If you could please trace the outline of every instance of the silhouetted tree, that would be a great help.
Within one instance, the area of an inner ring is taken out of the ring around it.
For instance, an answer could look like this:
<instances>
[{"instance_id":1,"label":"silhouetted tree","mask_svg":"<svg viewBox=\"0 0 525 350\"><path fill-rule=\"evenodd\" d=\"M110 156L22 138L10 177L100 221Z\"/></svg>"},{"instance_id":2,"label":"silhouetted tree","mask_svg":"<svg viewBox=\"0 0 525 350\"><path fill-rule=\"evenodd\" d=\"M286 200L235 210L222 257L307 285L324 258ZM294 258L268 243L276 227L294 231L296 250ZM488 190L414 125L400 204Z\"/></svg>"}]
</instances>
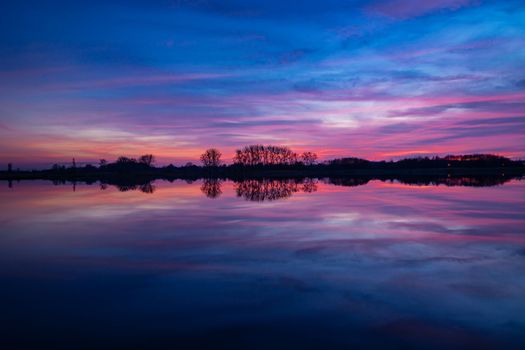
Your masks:
<instances>
[{"instance_id":1,"label":"silhouetted tree","mask_svg":"<svg viewBox=\"0 0 525 350\"><path fill-rule=\"evenodd\" d=\"M105 159L100 159L99 163L99 167L103 167L107 165L107 160Z\"/></svg>"},{"instance_id":2,"label":"silhouetted tree","mask_svg":"<svg viewBox=\"0 0 525 350\"><path fill-rule=\"evenodd\" d=\"M154 155L150 154L144 154L146 155L142 155L139 159L139 163L146 165L149 167L150 167L154 164L155 160L155 159Z\"/></svg>"},{"instance_id":3,"label":"silhouetted tree","mask_svg":"<svg viewBox=\"0 0 525 350\"><path fill-rule=\"evenodd\" d=\"M328 164L332 166L341 167L342 167L365 168L369 166L370 161L364 159L352 157L348 157L344 158L335 159L328 161Z\"/></svg>"},{"instance_id":4,"label":"silhouetted tree","mask_svg":"<svg viewBox=\"0 0 525 350\"><path fill-rule=\"evenodd\" d=\"M106 165L104 169L109 172L114 171L122 173L138 172L142 172L148 167L146 164L140 163L134 158L129 158L124 156L120 156L115 163L111 163Z\"/></svg>"},{"instance_id":5,"label":"silhouetted tree","mask_svg":"<svg viewBox=\"0 0 525 350\"><path fill-rule=\"evenodd\" d=\"M210 148L203 153L200 158L204 166L209 167L214 166L218 166L222 163L220 159L222 155L222 153L218 150L214 148Z\"/></svg>"},{"instance_id":6,"label":"silhouetted tree","mask_svg":"<svg viewBox=\"0 0 525 350\"><path fill-rule=\"evenodd\" d=\"M124 156L120 156L117 160L116 163L119 164L126 164L137 163L137 160L133 158L129 158Z\"/></svg>"},{"instance_id":7,"label":"silhouetted tree","mask_svg":"<svg viewBox=\"0 0 525 350\"><path fill-rule=\"evenodd\" d=\"M8 163L8 172L12 172L12 163Z\"/></svg>"},{"instance_id":8,"label":"silhouetted tree","mask_svg":"<svg viewBox=\"0 0 525 350\"><path fill-rule=\"evenodd\" d=\"M55 171L63 171L65 170L65 166L61 166L61 165L55 163L54 165L53 163L52 170Z\"/></svg>"},{"instance_id":9,"label":"silhouetted tree","mask_svg":"<svg viewBox=\"0 0 525 350\"><path fill-rule=\"evenodd\" d=\"M298 159L298 155L289 148L282 146L274 146L270 145L266 146L260 145L251 145L237 150L233 160L235 164L247 166L264 165L289 165L297 163Z\"/></svg>"},{"instance_id":10,"label":"silhouetted tree","mask_svg":"<svg viewBox=\"0 0 525 350\"><path fill-rule=\"evenodd\" d=\"M303 152L301 156L302 162L306 165L314 165L317 159L317 154L316 154L312 152Z\"/></svg>"}]
</instances>

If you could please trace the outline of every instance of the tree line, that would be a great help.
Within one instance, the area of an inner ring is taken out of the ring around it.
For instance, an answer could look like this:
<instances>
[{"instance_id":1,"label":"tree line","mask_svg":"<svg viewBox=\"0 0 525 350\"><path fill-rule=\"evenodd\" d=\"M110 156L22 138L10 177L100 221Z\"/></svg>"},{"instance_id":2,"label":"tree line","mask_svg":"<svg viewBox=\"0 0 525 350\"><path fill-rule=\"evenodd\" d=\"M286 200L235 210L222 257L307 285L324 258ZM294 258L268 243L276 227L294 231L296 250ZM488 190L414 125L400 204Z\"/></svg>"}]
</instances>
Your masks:
<instances>
[{"instance_id":1,"label":"tree line","mask_svg":"<svg viewBox=\"0 0 525 350\"><path fill-rule=\"evenodd\" d=\"M155 167L156 157L152 154L145 154L136 158L122 156L112 162L102 159L98 162L97 166L89 163L82 166L73 159L69 166L56 164L50 170L45 170L28 172L34 177L39 173L60 176L73 176L84 175L91 176L111 174L134 175L132 176L163 173L177 173L184 177L221 176L250 176L258 174L263 174L260 169L266 169L270 171L281 170L300 172L309 176L313 174L329 175L333 172L355 169L377 169L381 170L414 169L481 168L513 168L525 169L525 163L521 161L515 161L505 157L491 154L474 154L408 158L395 161L370 161L365 159L353 157L339 158L318 162L318 157L316 153L307 151L298 153L286 146L264 145L250 145L236 150L230 165L225 164L222 152L215 148L209 148L200 155L201 167L189 162L185 166L178 167L171 164L163 167ZM0 172L11 178L16 174L25 173L18 170L13 171L13 165L9 164L6 171Z\"/></svg>"},{"instance_id":2,"label":"tree line","mask_svg":"<svg viewBox=\"0 0 525 350\"><path fill-rule=\"evenodd\" d=\"M232 164L244 166L263 166L286 165L293 165L297 164L312 165L316 163L318 156L312 152L304 152L300 154L293 151L288 147L284 146L265 145L249 145L235 151ZM207 167L214 166L218 166L222 164L221 158L222 154L220 151L214 148L210 148L203 153L200 158L203 165Z\"/></svg>"},{"instance_id":3,"label":"tree line","mask_svg":"<svg viewBox=\"0 0 525 350\"><path fill-rule=\"evenodd\" d=\"M301 163L307 165L313 165L317 159L317 154L310 152L305 152L299 155L288 147L284 146L276 146L270 145L266 146L262 145L251 145L235 151L235 155L233 160L235 164L250 166L263 165L261 166L282 165L292 165L297 163Z\"/></svg>"}]
</instances>

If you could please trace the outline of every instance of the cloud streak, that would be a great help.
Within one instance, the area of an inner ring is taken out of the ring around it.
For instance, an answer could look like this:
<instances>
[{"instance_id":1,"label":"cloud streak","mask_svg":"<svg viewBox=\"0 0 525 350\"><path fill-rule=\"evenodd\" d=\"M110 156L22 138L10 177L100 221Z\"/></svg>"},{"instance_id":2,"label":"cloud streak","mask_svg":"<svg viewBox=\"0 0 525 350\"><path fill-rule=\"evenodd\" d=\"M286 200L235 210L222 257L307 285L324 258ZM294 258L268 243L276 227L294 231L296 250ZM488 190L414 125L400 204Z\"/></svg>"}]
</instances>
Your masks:
<instances>
[{"instance_id":1,"label":"cloud streak","mask_svg":"<svg viewBox=\"0 0 525 350\"><path fill-rule=\"evenodd\" d=\"M444 0L429 2L406 0L300 2L269 1L255 4L233 0L224 2L179 2L174 6L137 1L125 6L119 2L93 2L88 9L74 4L68 7L40 4L28 9L12 4L6 7L0 26L13 37L0 37L0 162L34 163L43 159L91 161L147 151L156 153L162 163L196 161L201 150L211 145L220 148L228 159L236 148L251 143L277 143L315 151L323 158L351 155L376 159L425 154L495 152L514 157L525 157L525 143L522 137L525 93L520 73L525 69L524 28L521 20L525 7L519 1L481 2ZM57 22L38 14L47 11L65 14ZM86 20L98 25L86 32Z\"/></svg>"}]
</instances>

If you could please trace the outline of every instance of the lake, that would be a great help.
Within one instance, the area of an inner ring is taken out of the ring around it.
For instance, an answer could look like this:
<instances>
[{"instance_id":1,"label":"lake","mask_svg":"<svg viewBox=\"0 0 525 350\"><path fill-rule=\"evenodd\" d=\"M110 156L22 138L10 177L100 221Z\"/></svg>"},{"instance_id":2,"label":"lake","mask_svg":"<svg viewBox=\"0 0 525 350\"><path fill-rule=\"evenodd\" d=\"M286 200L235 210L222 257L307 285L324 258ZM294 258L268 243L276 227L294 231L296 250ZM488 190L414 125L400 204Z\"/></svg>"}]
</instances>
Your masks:
<instances>
[{"instance_id":1,"label":"lake","mask_svg":"<svg viewBox=\"0 0 525 350\"><path fill-rule=\"evenodd\" d=\"M3 348L108 348L340 349L523 349L525 345L525 181L514 180L488 187L467 181L443 185L337 179L333 180L232 181L157 181L152 184L119 186L93 184L57 185L42 180L14 183L0 182L0 317Z\"/></svg>"}]
</instances>

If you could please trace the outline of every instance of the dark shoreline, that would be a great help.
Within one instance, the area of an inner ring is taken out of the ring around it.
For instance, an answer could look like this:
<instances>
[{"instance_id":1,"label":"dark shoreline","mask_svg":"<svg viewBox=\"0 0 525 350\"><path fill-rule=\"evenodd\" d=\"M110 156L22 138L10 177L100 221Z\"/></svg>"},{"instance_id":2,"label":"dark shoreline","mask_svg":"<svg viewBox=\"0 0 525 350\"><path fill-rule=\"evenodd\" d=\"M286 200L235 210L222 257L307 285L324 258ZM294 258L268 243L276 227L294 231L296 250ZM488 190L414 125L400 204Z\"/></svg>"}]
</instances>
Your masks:
<instances>
[{"instance_id":1,"label":"dark shoreline","mask_svg":"<svg viewBox=\"0 0 525 350\"><path fill-rule=\"evenodd\" d=\"M98 169L87 171L82 168L76 169L69 169L59 172L50 170L36 171L0 171L0 181L17 181L44 180L51 181L57 184L64 183L97 183L113 185L130 184L143 184L150 183L156 180L164 180L168 181L181 180L195 181L201 179L212 179L237 181L271 179L295 179L318 178L337 179L336 182L362 184L372 180L391 181L397 181L410 184L442 184L449 185L486 186L502 184L513 179L525 179L525 167L464 168L398 169L352 169L321 167L306 167L299 169L252 168L234 169L230 167L221 167L213 168L195 167L193 168L176 168L172 169L160 168L152 168L141 171L102 171Z\"/></svg>"},{"instance_id":2,"label":"dark shoreline","mask_svg":"<svg viewBox=\"0 0 525 350\"><path fill-rule=\"evenodd\" d=\"M70 167L54 164L51 169L25 171L15 170L10 162L6 171L0 171L0 180L14 181L29 180L48 180L59 183L68 182L79 182L109 184L144 184L160 179L165 180L230 179L234 181L257 179L354 178L359 182L374 180L395 180L418 183L432 182L443 183L458 181L464 178L471 178L473 183L493 182L497 183L515 178L522 178L525 174L525 162L491 154L451 155L443 157L408 158L395 161L373 161L352 157L334 159L320 163L315 162L317 156L310 152L303 153L302 160L297 158L297 154L285 147L252 145L238 151L233 164L227 165L221 163L219 150L208 149L201 157L204 166L197 166L191 163L178 167L171 164L163 167L154 167L155 157L149 153L137 158L119 157L115 162L109 163L105 160L100 160L98 167L93 165L77 166L74 158ZM282 158L286 155L291 157Z\"/></svg>"}]
</instances>

